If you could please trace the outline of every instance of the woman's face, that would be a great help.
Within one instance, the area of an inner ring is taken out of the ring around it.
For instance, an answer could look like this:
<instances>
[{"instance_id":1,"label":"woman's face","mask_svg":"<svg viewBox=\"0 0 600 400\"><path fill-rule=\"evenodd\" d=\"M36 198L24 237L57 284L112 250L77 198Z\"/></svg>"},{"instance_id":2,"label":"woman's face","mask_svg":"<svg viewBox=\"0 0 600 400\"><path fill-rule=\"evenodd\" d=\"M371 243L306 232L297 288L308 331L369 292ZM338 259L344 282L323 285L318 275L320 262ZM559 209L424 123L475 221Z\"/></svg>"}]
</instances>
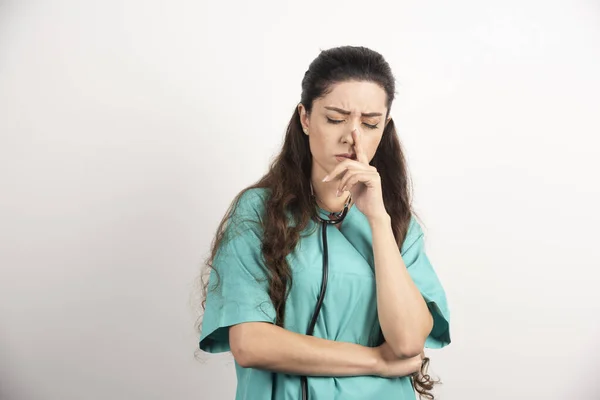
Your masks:
<instances>
[{"instance_id":1,"label":"woman's face","mask_svg":"<svg viewBox=\"0 0 600 400\"><path fill-rule=\"evenodd\" d=\"M385 120L386 110L386 95L384 90L375 83L363 81L350 81L335 84L329 94L314 101L310 116L306 115L306 110L301 103L298 107L301 122L304 128L308 130L310 148L313 158L313 172L320 176L328 173L341 161L335 156L344 153L355 154L354 143L352 132L356 127L360 131L364 148L370 161L374 156L382 137L385 126L390 119Z\"/></svg>"}]
</instances>

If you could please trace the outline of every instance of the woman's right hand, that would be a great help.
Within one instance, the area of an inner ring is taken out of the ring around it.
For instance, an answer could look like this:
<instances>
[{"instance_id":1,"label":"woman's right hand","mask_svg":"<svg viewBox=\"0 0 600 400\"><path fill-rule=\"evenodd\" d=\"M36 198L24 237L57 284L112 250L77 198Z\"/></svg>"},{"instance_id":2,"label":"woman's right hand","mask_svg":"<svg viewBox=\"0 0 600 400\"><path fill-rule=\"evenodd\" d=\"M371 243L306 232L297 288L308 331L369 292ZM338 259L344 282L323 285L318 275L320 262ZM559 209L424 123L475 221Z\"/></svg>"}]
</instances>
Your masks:
<instances>
[{"instance_id":1,"label":"woman's right hand","mask_svg":"<svg viewBox=\"0 0 600 400\"><path fill-rule=\"evenodd\" d=\"M376 369L376 374L382 377L391 378L406 376L410 375L416 372L420 371L424 356L424 352L417 356L405 359L399 359L394 353L388 343L384 341L380 346L374 347L377 355L378 361Z\"/></svg>"}]
</instances>

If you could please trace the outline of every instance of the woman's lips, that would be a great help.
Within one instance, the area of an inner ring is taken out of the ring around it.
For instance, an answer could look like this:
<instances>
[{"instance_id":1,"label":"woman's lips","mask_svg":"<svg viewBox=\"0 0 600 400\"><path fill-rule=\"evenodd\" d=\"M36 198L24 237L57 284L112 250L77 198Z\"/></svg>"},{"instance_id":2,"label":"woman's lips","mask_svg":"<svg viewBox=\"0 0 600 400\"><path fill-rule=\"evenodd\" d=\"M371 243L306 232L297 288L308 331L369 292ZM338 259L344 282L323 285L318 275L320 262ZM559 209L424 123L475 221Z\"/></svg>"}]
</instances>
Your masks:
<instances>
[{"instance_id":1,"label":"woman's lips","mask_svg":"<svg viewBox=\"0 0 600 400\"><path fill-rule=\"evenodd\" d=\"M355 160L356 158L356 156L354 155L347 154L343 154L341 155L337 155L335 156L338 161L343 161L345 159L351 159Z\"/></svg>"}]
</instances>

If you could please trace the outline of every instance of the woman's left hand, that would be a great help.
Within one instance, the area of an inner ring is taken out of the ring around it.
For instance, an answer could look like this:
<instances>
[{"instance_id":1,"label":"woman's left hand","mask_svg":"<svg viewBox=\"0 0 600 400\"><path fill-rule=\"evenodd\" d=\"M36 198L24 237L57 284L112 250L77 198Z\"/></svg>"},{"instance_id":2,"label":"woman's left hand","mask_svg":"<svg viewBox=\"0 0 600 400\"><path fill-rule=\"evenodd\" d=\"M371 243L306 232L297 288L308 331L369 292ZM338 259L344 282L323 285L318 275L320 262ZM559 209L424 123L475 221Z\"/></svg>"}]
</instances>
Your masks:
<instances>
[{"instance_id":1,"label":"woman's left hand","mask_svg":"<svg viewBox=\"0 0 600 400\"><path fill-rule=\"evenodd\" d=\"M335 179L341 175L337 188L340 194L347 190L351 192L356 206L369 219L374 219L387 215L383 200L381 184L381 178L376 168L370 165L366 152L362 144L362 136L357 127L352 133L354 141L354 148L357 158L356 160L348 159L341 162L330 172L326 178L325 182Z\"/></svg>"}]
</instances>

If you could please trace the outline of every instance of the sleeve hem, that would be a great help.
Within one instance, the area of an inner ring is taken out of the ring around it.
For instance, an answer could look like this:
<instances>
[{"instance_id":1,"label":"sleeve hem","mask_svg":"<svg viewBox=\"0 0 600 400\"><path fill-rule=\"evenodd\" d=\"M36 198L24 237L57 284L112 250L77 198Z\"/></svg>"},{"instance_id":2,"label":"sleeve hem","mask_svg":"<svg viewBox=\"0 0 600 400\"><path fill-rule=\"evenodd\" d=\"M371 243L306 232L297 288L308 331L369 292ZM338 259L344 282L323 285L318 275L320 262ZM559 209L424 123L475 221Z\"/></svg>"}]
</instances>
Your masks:
<instances>
[{"instance_id":1,"label":"sleeve hem","mask_svg":"<svg viewBox=\"0 0 600 400\"><path fill-rule=\"evenodd\" d=\"M436 301L426 299L427 305L432 315L434 323L432 330L426 339L425 344L425 348L436 349L440 349L450 344L451 340L449 326L449 314L448 310L441 310Z\"/></svg>"},{"instance_id":2,"label":"sleeve hem","mask_svg":"<svg viewBox=\"0 0 600 400\"><path fill-rule=\"evenodd\" d=\"M230 326L246 322L267 322L273 324L275 323L275 318L256 308L242 309L228 305L221 312L221 316L215 324L207 324L202 331L199 342L199 348L204 351L212 353L218 353L230 351L228 332Z\"/></svg>"}]
</instances>

